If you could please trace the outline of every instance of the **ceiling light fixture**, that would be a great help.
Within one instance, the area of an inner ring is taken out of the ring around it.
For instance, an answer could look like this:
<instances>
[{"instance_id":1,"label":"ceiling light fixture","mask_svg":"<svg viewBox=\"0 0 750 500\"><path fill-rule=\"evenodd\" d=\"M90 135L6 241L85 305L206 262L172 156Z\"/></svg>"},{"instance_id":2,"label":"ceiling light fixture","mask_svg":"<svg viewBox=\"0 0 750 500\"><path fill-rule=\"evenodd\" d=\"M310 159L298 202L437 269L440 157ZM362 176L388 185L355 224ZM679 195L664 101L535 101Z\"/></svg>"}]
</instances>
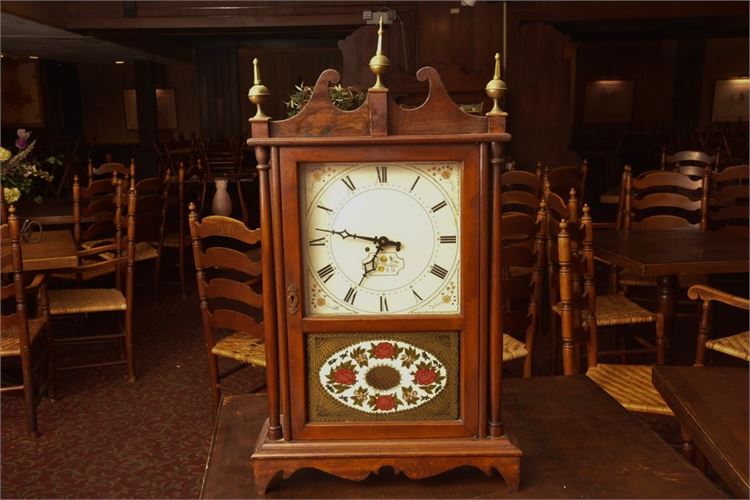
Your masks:
<instances>
[{"instance_id":1,"label":"ceiling light fixture","mask_svg":"<svg viewBox=\"0 0 750 500\"><path fill-rule=\"evenodd\" d=\"M123 60L115 60L115 64L117 65L121 65L125 64L125 61Z\"/></svg>"},{"instance_id":2,"label":"ceiling light fixture","mask_svg":"<svg viewBox=\"0 0 750 500\"><path fill-rule=\"evenodd\" d=\"M31 55L27 57L30 57L28 58L34 60L38 60L39 58L40 57L35 55Z\"/></svg>"}]
</instances>

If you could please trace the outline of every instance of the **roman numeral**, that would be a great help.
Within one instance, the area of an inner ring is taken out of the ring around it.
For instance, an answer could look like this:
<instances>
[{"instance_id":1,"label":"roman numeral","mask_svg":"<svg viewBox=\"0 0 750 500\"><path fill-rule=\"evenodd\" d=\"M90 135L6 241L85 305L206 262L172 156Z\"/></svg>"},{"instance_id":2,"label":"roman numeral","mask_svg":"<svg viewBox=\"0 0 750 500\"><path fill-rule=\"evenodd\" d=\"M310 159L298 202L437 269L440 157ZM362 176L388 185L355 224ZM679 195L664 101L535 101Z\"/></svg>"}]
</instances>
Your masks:
<instances>
[{"instance_id":1,"label":"roman numeral","mask_svg":"<svg viewBox=\"0 0 750 500\"><path fill-rule=\"evenodd\" d=\"M317 272L319 276L323 281L325 284L332 277L335 271L331 264L329 264L324 267L318 270Z\"/></svg>"},{"instance_id":2,"label":"roman numeral","mask_svg":"<svg viewBox=\"0 0 750 500\"><path fill-rule=\"evenodd\" d=\"M333 212L333 210L319 204L316 207L329 212Z\"/></svg>"},{"instance_id":3,"label":"roman numeral","mask_svg":"<svg viewBox=\"0 0 750 500\"><path fill-rule=\"evenodd\" d=\"M421 296L412 288L413 295L414 295L417 301L417 302L421 302L423 300Z\"/></svg>"},{"instance_id":4,"label":"roman numeral","mask_svg":"<svg viewBox=\"0 0 750 500\"><path fill-rule=\"evenodd\" d=\"M457 241L457 239L455 235L451 235L453 236L440 236L439 240L441 244L448 244L453 243L454 245Z\"/></svg>"},{"instance_id":5,"label":"roman numeral","mask_svg":"<svg viewBox=\"0 0 750 500\"><path fill-rule=\"evenodd\" d=\"M342 178L342 182L352 191L356 190L355 189L355 186L353 182L350 177L350 176L347 175L346 177Z\"/></svg>"},{"instance_id":6,"label":"roman numeral","mask_svg":"<svg viewBox=\"0 0 750 500\"><path fill-rule=\"evenodd\" d=\"M350 287L343 300L351 305L354 305L354 302L356 298L356 292L354 288Z\"/></svg>"},{"instance_id":7,"label":"roman numeral","mask_svg":"<svg viewBox=\"0 0 750 500\"><path fill-rule=\"evenodd\" d=\"M436 264L434 264L431 269L430 273L440 278L441 279L445 279L448 273L448 271L440 266Z\"/></svg>"},{"instance_id":8,"label":"roman numeral","mask_svg":"<svg viewBox=\"0 0 750 500\"><path fill-rule=\"evenodd\" d=\"M446 201L441 201L441 202L434 206L433 206L431 210L434 212L436 212L447 205Z\"/></svg>"},{"instance_id":9,"label":"roman numeral","mask_svg":"<svg viewBox=\"0 0 750 500\"><path fill-rule=\"evenodd\" d=\"M325 237L321 237L321 238L314 239L309 241L309 245L312 246L325 246Z\"/></svg>"},{"instance_id":10,"label":"roman numeral","mask_svg":"<svg viewBox=\"0 0 750 500\"><path fill-rule=\"evenodd\" d=\"M376 167L377 170L378 182L383 183L387 183L387 171L388 167L386 166L380 166Z\"/></svg>"},{"instance_id":11,"label":"roman numeral","mask_svg":"<svg viewBox=\"0 0 750 500\"><path fill-rule=\"evenodd\" d=\"M420 176L417 176L412 185L410 189L410 192L413 191L418 182L420 178Z\"/></svg>"},{"instance_id":12,"label":"roman numeral","mask_svg":"<svg viewBox=\"0 0 750 500\"><path fill-rule=\"evenodd\" d=\"M389 311L387 300L388 299L384 296L380 296L380 311L382 312L386 311L385 312Z\"/></svg>"}]
</instances>

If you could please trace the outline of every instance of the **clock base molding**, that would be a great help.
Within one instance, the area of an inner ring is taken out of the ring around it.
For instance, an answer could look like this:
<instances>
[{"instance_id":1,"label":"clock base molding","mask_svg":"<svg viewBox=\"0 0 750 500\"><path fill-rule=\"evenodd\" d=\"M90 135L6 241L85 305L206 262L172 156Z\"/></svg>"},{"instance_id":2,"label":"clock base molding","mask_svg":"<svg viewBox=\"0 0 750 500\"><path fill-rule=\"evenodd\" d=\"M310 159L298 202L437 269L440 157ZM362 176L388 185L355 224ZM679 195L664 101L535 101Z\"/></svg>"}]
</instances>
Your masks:
<instances>
[{"instance_id":1,"label":"clock base molding","mask_svg":"<svg viewBox=\"0 0 750 500\"><path fill-rule=\"evenodd\" d=\"M263 495L277 480L289 478L295 471L304 468L314 468L344 479L360 481L365 479L371 474L378 474L382 467L391 466L396 474L401 473L411 479L421 479L433 476L461 466L471 466L481 470L490 477L493 468L504 478L508 491L518 491L520 484L520 464L522 453L506 436L494 438L408 439L389 441L386 446L381 440L335 441L295 441L269 440L267 436L268 420L259 435L255 450L251 458L256 492Z\"/></svg>"}]
</instances>

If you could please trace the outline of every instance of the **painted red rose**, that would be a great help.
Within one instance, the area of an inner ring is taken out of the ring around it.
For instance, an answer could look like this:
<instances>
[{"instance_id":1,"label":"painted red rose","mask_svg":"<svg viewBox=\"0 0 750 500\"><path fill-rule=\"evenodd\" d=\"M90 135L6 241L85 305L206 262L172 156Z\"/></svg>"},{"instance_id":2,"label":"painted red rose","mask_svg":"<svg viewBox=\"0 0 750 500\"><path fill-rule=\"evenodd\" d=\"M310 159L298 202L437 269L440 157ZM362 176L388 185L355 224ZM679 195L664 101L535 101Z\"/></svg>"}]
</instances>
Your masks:
<instances>
[{"instance_id":1,"label":"painted red rose","mask_svg":"<svg viewBox=\"0 0 750 500\"><path fill-rule=\"evenodd\" d=\"M334 380L338 383L348 385L353 385L356 381L356 375L353 370L341 368L334 372Z\"/></svg>"},{"instance_id":2,"label":"painted red rose","mask_svg":"<svg viewBox=\"0 0 750 500\"><path fill-rule=\"evenodd\" d=\"M377 397L375 403L376 408L383 411L387 411L393 409L395 406L395 397L388 395L381 395Z\"/></svg>"},{"instance_id":3,"label":"painted red rose","mask_svg":"<svg viewBox=\"0 0 750 500\"><path fill-rule=\"evenodd\" d=\"M418 369L414 376L416 382L420 385L429 385L433 383L437 379L437 374L434 370L428 369Z\"/></svg>"},{"instance_id":4,"label":"painted red rose","mask_svg":"<svg viewBox=\"0 0 750 500\"><path fill-rule=\"evenodd\" d=\"M382 359L392 359L395 355L395 347L393 344L386 342L381 342L375 346L374 350L374 354L375 358Z\"/></svg>"}]
</instances>

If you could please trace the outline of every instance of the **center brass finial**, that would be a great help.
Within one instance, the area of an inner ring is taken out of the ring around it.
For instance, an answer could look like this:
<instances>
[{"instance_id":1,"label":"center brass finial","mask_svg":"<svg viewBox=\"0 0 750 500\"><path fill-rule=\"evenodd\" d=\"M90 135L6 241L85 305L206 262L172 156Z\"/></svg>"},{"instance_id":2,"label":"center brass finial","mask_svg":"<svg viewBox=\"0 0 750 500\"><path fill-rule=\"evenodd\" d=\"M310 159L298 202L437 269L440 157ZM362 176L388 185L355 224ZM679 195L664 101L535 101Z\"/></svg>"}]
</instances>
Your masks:
<instances>
[{"instance_id":1,"label":"center brass finial","mask_svg":"<svg viewBox=\"0 0 750 500\"><path fill-rule=\"evenodd\" d=\"M488 96L493 99L494 104L492 110L486 114L488 116L501 116L505 114L499 106L498 102L504 95L507 89L505 82L500 77L500 53L495 53L495 63L494 76L487 84L485 89Z\"/></svg>"},{"instance_id":2,"label":"center brass finial","mask_svg":"<svg viewBox=\"0 0 750 500\"><path fill-rule=\"evenodd\" d=\"M381 78L381 74L385 73L390 65L390 62L387 56L383 54L382 47L382 36L384 32L383 27L383 18L381 15L378 31L378 39L376 53L371 59L369 63L370 70L376 75L376 81L373 87L368 90L373 91L379 91L381 92L389 90L382 84Z\"/></svg>"}]
</instances>

